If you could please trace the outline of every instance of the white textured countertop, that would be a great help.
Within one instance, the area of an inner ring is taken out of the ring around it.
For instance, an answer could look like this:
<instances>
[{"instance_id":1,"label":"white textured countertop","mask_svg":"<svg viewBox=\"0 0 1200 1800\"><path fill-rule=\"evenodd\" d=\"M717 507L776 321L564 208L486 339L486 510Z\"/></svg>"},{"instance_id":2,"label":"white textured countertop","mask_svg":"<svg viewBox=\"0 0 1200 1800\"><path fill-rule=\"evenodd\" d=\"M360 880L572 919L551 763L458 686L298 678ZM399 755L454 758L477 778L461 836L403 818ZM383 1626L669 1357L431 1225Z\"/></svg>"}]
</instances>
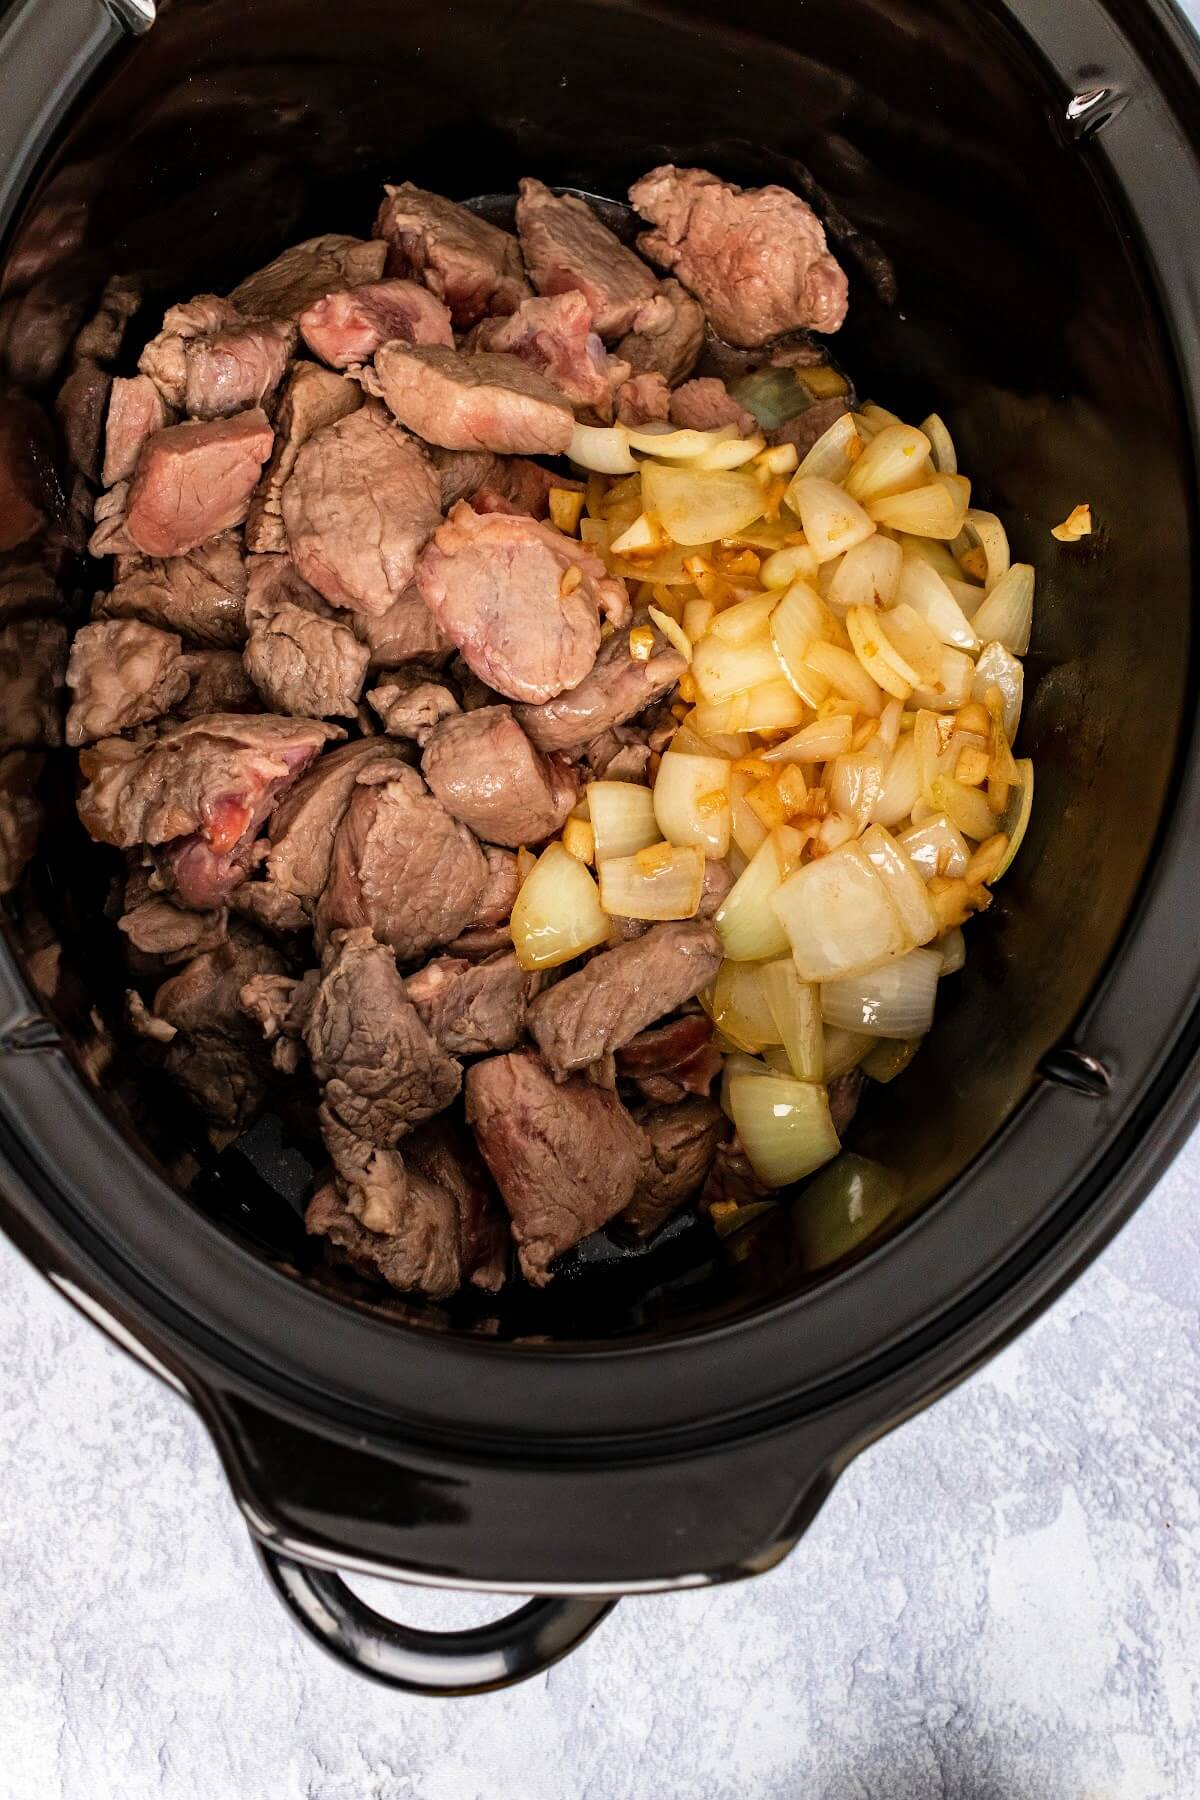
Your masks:
<instances>
[{"instance_id":1,"label":"white textured countertop","mask_svg":"<svg viewBox=\"0 0 1200 1800\"><path fill-rule=\"evenodd\" d=\"M0 1262L0 1800L666 1800L1195 1800L1200 1782L1200 1133L1114 1245L1030 1332L970 1382L857 1460L793 1556L771 1574L724 1589L623 1602L573 1657L517 1690L463 1703L401 1698L345 1673L299 1635L266 1588L204 1429L183 1403L107 1342L2 1243ZM501 1613L503 1602L370 1586L413 1624L467 1624Z\"/></svg>"}]
</instances>

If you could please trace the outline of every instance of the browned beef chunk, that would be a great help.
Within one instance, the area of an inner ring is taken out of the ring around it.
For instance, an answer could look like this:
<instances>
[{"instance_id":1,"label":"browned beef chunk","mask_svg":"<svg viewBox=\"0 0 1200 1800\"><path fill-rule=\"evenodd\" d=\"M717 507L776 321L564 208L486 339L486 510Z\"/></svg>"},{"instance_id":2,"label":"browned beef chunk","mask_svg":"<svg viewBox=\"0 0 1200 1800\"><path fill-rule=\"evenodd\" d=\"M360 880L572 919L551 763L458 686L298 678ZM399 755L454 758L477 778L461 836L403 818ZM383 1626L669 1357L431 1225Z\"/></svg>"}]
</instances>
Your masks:
<instances>
[{"instance_id":1,"label":"browned beef chunk","mask_svg":"<svg viewBox=\"0 0 1200 1800\"><path fill-rule=\"evenodd\" d=\"M253 1025L237 1004L240 990L254 975L284 973L283 961L272 946L240 926L223 945L196 957L157 990L152 1012L176 1029L164 1065L213 1125L235 1127L247 1123L265 1100L269 1072L267 1060Z\"/></svg>"},{"instance_id":2,"label":"browned beef chunk","mask_svg":"<svg viewBox=\"0 0 1200 1800\"><path fill-rule=\"evenodd\" d=\"M508 467L492 451L479 450L453 451L437 446L430 446L430 458L438 472L441 486L440 497L441 508L445 512L497 478L500 471Z\"/></svg>"},{"instance_id":3,"label":"browned beef chunk","mask_svg":"<svg viewBox=\"0 0 1200 1800\"><path fill-rule=\"evenodd\" d=\"M273 432L264 412L256 409L229 418L205 422L190 421L158 431L143 446L127 500L126 527L131 542L148 557L176 557L244 520L261 467L271 453Z\"/></svg>"},{"instance_id":4,"label":"browned beef chunk","mask_svg":"<svg viewBox=\"0 0 1200 1800\"><path fill-rule=\"evenodd\" d=\"M441 664L453 654L454 647L442 633L414 583L409 584L383 614L375 615L360 612L354 615L354 629L370 651L369 672L399 668L412 662Z\"/></svg>"},{"instance_id":5,"label":"browned beef chunk","mask_svg":"<svg viewBox=\"0 0 1200 1800\"><path fill-rule=\"evenodd\" d=\"M643 731L631 726L617 726L605 731L587 744L584 754L592 778L599 780L623 780L647 786L651 752Z\"/></svg>"},{"instance_id":6,"label":"browned beef chunk","mask_svg":"<svg viewBox=\"0 0 1200 1800\"><path fill-rule=\"evenodd\" d=\"M671 395L670 420L677 427L707 431L733 424L741 436L751 436L757 429L757 422L753 415L729 393L723 381L713 376L687 381Z\"/></svg>"},{"instance_id":7,"label":"browned beef chunk","mask_svg":"<svg viewBox=\"0 0 1200 1800\"><path fill-rule=\"evenodd\" d=\"M179 637L135 620L103 620L82 627L73 640L66 672L66 684L73 694L66 722L66 742L73 747L115 734L166 713L184 696L190 684Z\"/></svg>"},{"instance_id":8,"label":"browned beef chunk","mask_svg":"<svg viewBox=\"0 0 1200 1800\"><path fill-rule=\"evenodd\" d=\"M134 559L133 566L108 595L98 597L93 610L102 617L136 618L166 630L177 631L187 643L215 648L240 646L245 637L246 567L238 537L232 532L213 538L185 556L162 559Z\"/></svg>"},{"instance_id":9,"label":"browned beef chunk","mask_svg":"<svg viewBox=\"0 0 1200 1800\"><path fill-rule=\"evenodd\" d=\"M422 770L431 789L448 811L486 841L511 848L540 843L560 828L578 799L578 778L569 764L559 758L540 755L506 706L494 706L446 718L433 733L422 757Z\"/></svg>"},{"instance_id":10,"label":"browned beef chunk","mask_svg":"<svg viewBox=\"0 0 1200 1800\"><path fill-rule=\"evenodd\" d=\"M476 963L448 956L435 958L406 980L408 997L430 1032L443 1049L456 1055L482 1055L515 1048L523 1035L530 978L510 952Z\"/></svg>"},{"instance_id":11,"label":"browned beef chunk","mask_svg":"<svg viewBox=\"0 0 1200 1800\"><path fill-rule=\"evenodd\" d=\"M405 754L401 746L365 739L345 744L319 757L279 804L270 820L266 871L268 882L311 907L322 893L328 881L335 834L348 808L359 773L369 765L381 766L390 756L398 763Z\"/></svg>"},{"instance_id":12,"label":"browned beef chunk","mask_svg":"<svg viewBox=\"0 0 1200 1800\"><path fill-rule=\"evenodd\" d=\"M21 395L7 394L0 405L0 553L29 542L61 512L62 500L55 471L55 446L48 420L37 404Z\"/></svg>"},{"instance_id":13,"label":"browned beef chunk","mask_svg":"<svg viewBox=\"0 0 1200 1800\"><path fill-rule=\"evenodd\" d=\"M73 345L73 355L78 362L91 357L102 364L112 363L120 353L129 323L140 307L143 290L140 278L126 275L114 275L106 282L94 314L82 327Z\"/></svg>"},{"instance_id":14,"label":"browned beef chunk","mask_svg":"<svg viewBox=\"0 0 1200 1800\"><path fill-rule=\"evenodd\" d=\"M526 458L497 458L495 469L488 482L468 496L472 509L480 513L502 512L525 515L541 520L549 516L551 494L555 489L581 493L584 484L561 476Z\"/></svg>"},{"instance_id":15,"label":"browned beef chunk","mask_svg":"<svg viewBox=\"0 0 1200 1800\"><path fill-rule=\"evenodd\" d=\"M831 1118L839 1138L843 1136L855 1116L867 1078L856 1068L837 1078L829 1084L828 1099Z\"/></svg>"},{"instance_id":16,"label":"browned beef chunk","mask_svg":"<svg viewBox=\"0 0 1200 1800\"><path fill-rule=\"evenodd\" d=\"M0 755L0 893L8 893L15 887L34 852L43 821L43 811L37 788L46 762L42 754L25 750L17 750Z\"/></svg>"},{"instance_id":17,"label":"browned beef chunk","mask_svg":"<svg viewBox=\"0 0 1200 1800\"><path fill-rule=\"evenodd\" d=\"M637 211L657 228L639 237L639 247L654 261L669 269L699 300L715 330L733 345L755 347L796 328L836 331L846 315L847 278L827 248L824 229L812 209L796 195L779 186L742 190L700 169L681 169L669 164L654 169L632 186L628 195Z\"/></svg>"},{"instance_id":18,"label":"browned beef chunk","mask_svg":"<svg viewBox=\"0 0 1200 1800\"><path fill-rule=\"evenodd\" d=\"M328 295L307 308L299 318L300 333L314 354L337 370L369 362L384 343L394 340L415 344L454 346L454 336L447 310L426 288L406 280L388 280Z\"/></svg>"},{"instance_id":19,"label":"browned beef chunk","mask_svg":"<svg viewBox=\"0 0 1200 1800\"><path fill-rule=\"evenodd\" d=\"M173 709L176 718L191 719L204 714L257 711L260 707L258 693L245 670L241 655L234 651L203 651L187 653L182 660L191 682L186 693Z\"/></svg>"},{"instance_id":20,"label":"browned beef chunk","mask_svg":"<svg viewBox=\"0 0 1200 1800\"><path fill-rule=\"evenodd\" d=\"M683 921L656 925L639 938L594 956L583 968L538 996L529 1009L529 1030L551 1070L560 1077L583 1068L623 1046L654 1021L691 999L714 978L722 957L720 936L707 924Z\"/></svg>"},{"instance_id":21,"label":"browned beef chunk","mask_svg":"<svg viewBox=\"0 0 1200 1800\"><path fill-rule=\"evenodd\" d=\"M804 411L766 433L771 445L794 444L802 459L829 427L850 408L845 396L833 396L816 402Z\"/></svg>"},{"instance_id":22,"label":"browned beef chunk","mask_svg":"<svg viewBox=\"0 0 1200 1800\"><path fill-rule=\"evenodd\" d=\"M697 917L707 919L714 917L732 886L733 877L726 863L710 859L706 862L702 895Z\"/></svg>"},{"instance_id":23,"label":"browned beef chunk","mask_svg":"<svg viewBox=\"0 0 1200 1800\"><path fill-rule=\"evenodd\" d=\"M578 290L591 306L595 331L608 342L628 333L671 323L671 304L660 296L654 274L634 252L623 246L583 201L571 195L557 196L536 178L523 178L515 216L523 254L534 285L543 296Z\"/></svg>"},{"instance_id":24,"label":"browned beef chunk","mask_svg":"<svg viewBox=\"0 0 1200 1800\"><path fill-rule=\"evenodd\" d=\"M454 1197L458 1212L461 1277L487 1292L498 1292L506 1276L510 1239L507 1218L489 1174L470 1135L457 1119L444 1115L421 1126L405 1141L405 1155L410 1173L415 1172Z\"/></svg>"},{"instance_id":25,"label":"browned beef chunk","mask_svg":"<svg viewBox=\"0 0 1200 1800\"><path fill-rule=\"evenodd\" d=\"M215 419L267 404L280 383L295 345L296 329L288 323L265 320L247 321L230 303L213 296L201 296L189 303L169 309L161 333L145 347L138 368L152 379L168 405L192 418Z\"/></svg>"},{"instance_id":26,"label":"browned beef chunk","mask_svg":"<svg viewBox=\"0 0 1200 1800\"><path fill-rule=\"evenodd\" d=\"M175 416L164 400L158 388L147 374L139 374L129 379L118 377L112 383L105 427L105 445L102 475L103 484L108 487L133 476L143 446L150 437L170 424Z\"/></svg>"},{"instance_id":27,"label":"browned beef chunk","mask_svg":"<svg viewBox=\"0 0 1200 1800\"><path fill-rule=\"evenodd\" d=\"M449 688L438 679L435 672L418 664L392 671L389 679L368 692L367 699L379 717L388 735L413 739L423 748L440 721L460 712L458 700Z\"/></svg>"},{"instance_id":28,"label":"browned beef chunk","mask_svg":"<svg viewBox=\"0 0 1200 1800\"><path fill-rule=\"evenodd\" d=\"M257 552L278 552L287 549L287 539L281 512L281 493L293 470L301 446L318 431L357 410L362 404L361 388L338 374L306 361L294 364L285 382L275 417L275 442L273 452L252 499L246 522L245 536L247 549Z\"/></svg>"},{"instance_id":29,"label":"browned beef chunk","mask_svg":"<svg viewBox=\"0 0 1200 1800\"><path fill-rule=\"evenodd\" d=\"M309 1014L321 980L321 971L313 969L298 979L288 975L266 974L253 976L239 991L239 1006L259 1029L265 1042L270 1044L273 1065L283 1073L294 1073L300 1067L306 1047L303 1040Z\"/></svg>"},{"instance_id":30,"label":"browned beef chunk","mask_svg":"<svg viewBox=\"0 0 1200 1800\"><path fill-rule=\"evenodd\" d=\"M770 1193L758 1179L736 1137L730 1141L718 1145L700 1198L700 1206L707 1211L717 1204L731 1202L738 1207L763 1198Z\"/></svg>"},{"instance_id":31,"label":"browned beef chunk","mask_svg":"<svg viewBox=\"0 0 1200 1800\"><path fill-rule=\"evenodd\" d=\"M329 616L322 601L319 612L290 598L263 599L261 582L252 565L247 600L247 622L251 630L243 655L245 668L265 702L273 711L307 717L354 717L371 652L354 634L348 619L341 621ZM286 557L251 558L251 564L267 562L291 565Z\"/></svg>"},{"instance_id":32,"label":"browned beef chunk","mask_svg":"<svg viewBox=\"0 0 1200 1800\"><path fill-rule=\"evenodd\" d=\"M282 494L282 514L291 554L301 574L332 604L376 616L384 614L410 581L420 551L437 526L440 516L438 476L420 446L391 422L382 407L367 406L316 432L301 448Z\"/></svg>"},{"instance_id":33,"label":"browned beef chunk","mask_svg":"<svg viewBox=\"0 0 1200 1800\"><path fill-rule=\"evenodd\" d=\"M92 557L116 556L119 566L141 556L126 531L126 509L130 486L129 481L123 481L95 498L93 520L94 527L85 547Z\"/></svg>"},{"instance_id":34,"label":"browned beef chunk","mask_svg":"<svg viewBox=\"0 0 1200 1800\"><path fill-rule=\"evenodd\" d=\"M472 922L488 876L487 864L473 836L440 805L414 771L391 759L377 767L369 764L362 771L335 840L329 880L315 915L319 942L337 927L368 926L404 960L412 961L454 938Z\"/></svg>"},{"instance_id":35,"label":"browned beef chunk","mask_svg":"<svg viewBox=\"0 0 1200 1800\"><path fill-rule=\"evenodd\" d=\"M477 902L472 928L487 928L505 923L509 919L520 885L517 858L509 852L486 843L483 848L488 867L488 878Z\"/></svg>"},{"instance_id":36,"label":"browned beef chunk","mask_svg":"<svg viewBox=\"0 0 1200 1800\"><path fill-rule=\"evenodd\" d=\"M705 1181L718 1147L730 1130L722 1110L710 1099L694 1096L676 1103L649 1109L638 1120L649 1141L650 1156L634 1199L622 1215L623 1221L640 1237L650 1237L679 1207L698 1193Z\"/></svg>"},{"instance_id":37,"label":"browned beef chunk","mask_svg":"<svg viewBox=\"0 0 1200 1800\"><path fill-rule=\"evenodd\" d=\"M712 1046L713 1024L703 1012L688 1013L639 1033L616 1053L617 1073L637 1083L645 1098L660 1104L674 1104L687 1094L706 1095L722 1065L721 1054Z\"/></svg>"},{"instance_id":38,"label":"browned beef chunk","mask_svg":"<svg viewBox=\"0 0 1200 1800\"><path fill-rule=\"evenodd\" d=\"M616 413L619 421L636 429L649 424L668 421L670 413L671 393L664 376L656 372L647 372L630 377L619 389L616 398Z\"/></svg>"},{"instance_id":39,"label":"browned beef chunk","mask_svg":"<svg viewBox=\"0 0 1200 1800\"><path fill-rule=\"evenodd\" d=\"M661 329L634 331L621 338L615 354L629 364L634 375L660 374L670 386L687 379L695 367L704 344L704 314L702 309L677 281L668 278L659 284L659 292L671 305L671 320Z\"/></svg>"},{"instance_id":40,"label":"browned beef chunk","mask_svg":"<svg viewBox=\"0 0 1200 1800\"><path fill-rule=\"evenodd\" d=\"M648 661L631 656L629 630L611 634L603 643L592 669L577 685L540 706L523 706L516 708L517 717L535 744L543 750L575 750L638 714L674 687L686 671L686 662L655 627L654 646Z\"/></svg>"},{"instance_id":41,"label":"browned beef chunk","mask_svg":"<svg viewBox=\"0 0 1200 1800\"><path fill-rule=\"evenodd\" d=\"M292 246L264 267L245 279L230 295L230 300L242 315L279 319L295 319L310 305L332 292L376 281L382 276L388 246L379 240L363 240L341 234L325 234Z\"/></svg>"},{"instance_id":42,"label":"browned beef chunk","mask_svg":"<svg viewBox=\"0 0 1200 1800\"><path fill-rule=\"evenodd\" d=\"M99 480L104 426L112 383L112 376L94 360L84 359L76 364L60 388L55 403L55 413L71 466L93 483Z\"/></svg>"},{"instance_id":43,"label":"browned beef chunk","mask_svg":"<svg viewBox=\"0 0 1200 1800\"><path fill-rule=\"evenodd\" d=\"M231 893L229 903L232 910L268 934L286 937L297 932L311 930L311 920L304 904L268 879L246 880Z\"/></svg>"},{"instance_id":44,"label":"browned beef chunk","mask_svg":"<svg viewBox=\"0 0 1200 1800\"><path fill-rule=\"evenodd\" d=\"M334 1183L326 1183L316 1191L306 1210L306 1229L311 1235L326 1237L358 1270L376 1275L401 1292L420 1292L434 1299L448 1298L460 1286L459 1231L457 1209L453 1195L418 1174L406 1172L400 1154L347 1139L337 1164L338 1182L350 1199L345 1202ZM371 1229L355 1215L386 1221L380 1229Z\"/></svg>"},{"instance_id":45,"label":"browned beef chunk","mask_svg":"<svg viewBox=\"0 0 1200 1800\"><path fill-rule=\"evenodd\" d=\"M0 554L0 619L23 614L47 614L62 610L62 595L60 586L61 558L57 552L44 545L27 545Z\"/></svg>"},{"instance_id":46,"label":"browned beef chunk","mask_svg":"<svg viewBox=\"0 0 1200 1800\"><path fill-rule=\"evenodd\" d=\"M304 1024L304 1037L314 1073L322 1086L322 1108L343 1130L380 1147L393 1147L411 1126L433 1116L451 1103L461 1087L461 1069L432 1036L408 996L391 950L377 942L367 928L334 933L323 956L321 979Z\"/></svg>"},{"instance_id":47,"label":"browned beef chunk","mask_svg":"<svg viewBox=\"0 0 1200 1800\"><path fill-rule=\"evenodd\" d=\"M245 874L246 858L258 830L281 795L310 763L326 740L339 734L336 727L269 716L209 715L171 727L156 740L140 745L112 738L83 753L80 761L87 783L78 800L80 818L93 839L125 848L141 843L164 847L169 868L182 901L202 911L220 904Z\"/></svg>"},{"instance_id":48,"label":"browned beef chunk","mask_svg":"<svg viewBox=\"0 0 1200 1800\"><path fill-rule=\"evenodd\" d=\"M474 963L484 961L491 957L507 952L511 947L511 934L509 926L507 922L491 926L473 925L445 946L448 954Z\"/></svg>"},{"instance_id":49,"label":"browned beef chunk","mask_svg":"<svg viewBox=\"0 0 1200 1800\"><path fill-rule=\"evenodd\" d=\"M88 292L73 274L53 268L21 293L10 293L0 304L0 375L6 372L15 386L22 388L38 388L50 382L61 365L88 305ZM17 283L11 258L6 271L6 288Z\"/></svg>"},{"instance_id":50,"label":"browned beef chunk","mask_svg":"<svg viewBox=\"0 0 1200 1800\"><path fill-rule=\"evenodd\" d=\"M416 279L445 303L456 328L463 331L488 314L507 315L530 293L516 239L456 203L407 183L387 187L374 229L389 245L388 273Z\"/></svg>"},{"instance_id":51,"label":"browned beef chunk","mask_svg":"<svg viewBox=\"0 0 1200 1800\"><path fill-rule=\"evenodd\" d=\"M582 293L572 291L524 301L509 318L486 319L473 329L464 347L473 352L493 352L515 356L546 378L575 406L605 421L612 418L614 393L631 372L630 365L606 353L602 340L593 328L592 308Z\"/></svg>"},{"instance_id":52,"label":"browned beef chunk","mask_svg":"<svg viewBox=\"0 0 1200 1800\"><path fill-rule=\"evenodd\" d=\"M197 955L214 949L226 941L228 933L227 914L223 908L208 912L199 912L177 906L167 896L152 896L136 904L118 920L118 926L133 948L144 956L160 958L167 965L189 960Z\"/></svg>"},{"instance_id":53,"label":"browned beef chunk","mask_svg":"<svg viewBox=\"0 0 1200 1800\"><path fill-rule=\"evenodd\" d=\"M21 747L61 745L63 737L61 694L67 659L67 631L60 621L45 618L17 617L0 626L0 752Z\"/></svg>"},{"instance_id":54,"label":"browned beef chunk","mask_svg":"<svg viewBox=\"0 0 1200 1800\"><path fill-rule=\"evenodd\" d=\"M523 1274L537 1287L547 1284L555 1258L613 1218L631 1202L646 1165L646 1139L615 1093L578 1077L559 1085L535 1053L524 1051L475 1063L466 1076L466 1114L480 1148L508 1210Z\"/></svg>"},{"instance_id":55,"label":"browned beef chunk","mask_svg":"<svg viewBox=\"0 0 1200 1800\"><path fill-rule=\"evenodd\" d=\"M605 575L602 561L588 548L529 518L505 515L481 516L461 503L436 533L422 555L417 572L417 588L441 630L455 644L474 673L506 698L539 704L580 683L592 667L600 644L599 608L622 624L629 614L624 584Z\"/></svg>"},{"instance_id":56,"label":"browned beef chunk","mask_svg":"<svg viewBox=\"0 0 1200 1800\"><path fill-rule=\"evenodd\" d=\"M397 420L428 442L454 451L485 450L507 454L559 454L568 449L575 425L571 404L548 380L514 356L485 353L471 354L436 346L417 346L391 341L377 352L372 368L362 373L365 391L381 397Z\"/></svg>"}]
</instances>

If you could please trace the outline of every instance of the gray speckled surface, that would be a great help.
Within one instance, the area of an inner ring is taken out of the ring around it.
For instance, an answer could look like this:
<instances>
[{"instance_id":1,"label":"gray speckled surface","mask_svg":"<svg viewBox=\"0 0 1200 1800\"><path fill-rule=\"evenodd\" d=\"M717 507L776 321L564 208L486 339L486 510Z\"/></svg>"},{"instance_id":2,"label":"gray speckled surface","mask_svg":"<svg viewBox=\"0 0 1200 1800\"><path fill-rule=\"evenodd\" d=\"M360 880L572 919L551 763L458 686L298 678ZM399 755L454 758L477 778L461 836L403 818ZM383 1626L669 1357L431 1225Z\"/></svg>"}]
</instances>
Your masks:
<instances>
[{"instance_id":1,"label":"gray speckled surface","mask_svg":"<svg viewBox=\"0 0 1200 1800\"><path fill-rule=\"evenodd\" d=\"M631 1800L775 1796L827 1800L1195 1800L1200 1775L1200 1134L1105 1256L1028 1334L965 1386L864 1455L843 1478L800 1548L772 1574L726 1589L624 1602L580 1651L547 1675L507 1694L454 1703L398 1698L344 1673L297 1634L265 1587L206 1435L188 1408L81 1319L5 1245L0 1253L0 1800L400 1800ZM362 1585L416 1624L473 1623L504 1609L492 1600Z\"/></svg>"}]
</instances>

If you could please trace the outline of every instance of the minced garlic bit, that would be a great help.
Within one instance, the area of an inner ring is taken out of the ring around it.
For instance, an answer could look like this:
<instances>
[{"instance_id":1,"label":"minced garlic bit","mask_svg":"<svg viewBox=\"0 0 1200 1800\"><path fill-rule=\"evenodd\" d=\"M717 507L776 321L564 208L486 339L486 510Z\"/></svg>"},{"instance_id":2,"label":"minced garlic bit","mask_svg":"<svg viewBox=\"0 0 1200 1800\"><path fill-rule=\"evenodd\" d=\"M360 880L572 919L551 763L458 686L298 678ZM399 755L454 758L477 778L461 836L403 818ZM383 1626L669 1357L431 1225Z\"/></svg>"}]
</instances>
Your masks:
<instances>
[{"instance_id":1,"label":"minced garlic bit","mask_svg":"<svg viewBox=\"0 0 1200 1800\"><path fill-rule=\"evenodd\" d=\"M653 654L655 639L653 629L645 625L632 628L629 640L629 652L632 659L641 662L648 662Z\"/></svg>"},{"instance_id":2,"label":"minced garlic bit","mask_svg":"<svg viewBox=\"0 0 1200 1800\"><path fill-rule=\"evenodd\" d=\"M594 861L595 853L594 831L590 822L581 818L571 817L565 823L562 835L563 848L579 862L589 864Z\"/></svg>"},{"instance_id":3,"label":"minced garlic bit","mask_svg":"<svg viewBox=\"0 0 1200 1800\"><path fill-rule=\"evenodd\" d=\"M1065 520L1059 525L1052 528L1052 536L1060 542L1075 542L1092 532L1093 527L1090 504L1085 503L1075 506Z\"/></svg>"}]
</instances>

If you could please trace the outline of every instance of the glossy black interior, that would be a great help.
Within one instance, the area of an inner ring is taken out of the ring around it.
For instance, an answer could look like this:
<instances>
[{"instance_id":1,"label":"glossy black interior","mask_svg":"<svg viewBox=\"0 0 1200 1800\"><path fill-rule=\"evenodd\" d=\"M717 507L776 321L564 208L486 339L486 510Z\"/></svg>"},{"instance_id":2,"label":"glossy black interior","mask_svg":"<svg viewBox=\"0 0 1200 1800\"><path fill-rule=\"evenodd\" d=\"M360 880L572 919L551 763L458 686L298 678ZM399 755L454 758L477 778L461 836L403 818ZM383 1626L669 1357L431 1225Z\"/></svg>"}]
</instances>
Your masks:
<instances>
[{"instance_id":1,"label":"glossy black interior","mask_svg":"<svg viewBox=\"0 0 1200 1800\"><path fill-rule=\"evenodd\" d=\"M161 301L228 285L292 240L322 229L368 230L381 182L407 177L458 196L510 192L522 172L612 198L653 162L700 163L740 181L782 180L818 198L852 277L852 307L836 351L863 391L912 418L936 408L949 420L978 502L1004 515L1015 552L1039 565L1039 596L1021 747L1038 765L1038 800L1028 840L991 913L970 930L968 970L944 988L937 1029L910 1070L864 1108L852 1143L897 1171L909 1216L960 1174L1030 1092L1041 1057L1069 1031L1125 925L1163 816L1178 733L1188 705L1191 462L1176 366L1133 228L1093 140L1067 120L1069 92L998 9L926 0L746 4L732 28L721 4L629 7L560 0L514 8L251 0L177 0L88 94L13 238L2 283L12 289L53 268L68 288L132 269L147 276L151 321ZM680 1223L646 1256L631 1259L597 1239L543 1296L524 1293L498 1308L498 1335L577 1340L688 1328L745 1314L808 1285L783 1211L727 1253L699 1223ZM305 1167L280 1152L299 1140L291 1119L215 1156L198 1128L119 1046L102 1092L197 1203L274 1258L303 1270L310 1258L299 1223ZM33 901L65 943L66 1023L81 1030L90 1004L117 1023L123 983L102 901L109 870L77 832L66 760L54 773L56 823L23 897L25 942L36 940ZM1048 528L1086 498L1101 527L1085 545L1060 549ZM438 1327L479 1323L470 1305L460 1313L394 1308Z\"/></svg>"}]
</instances>

